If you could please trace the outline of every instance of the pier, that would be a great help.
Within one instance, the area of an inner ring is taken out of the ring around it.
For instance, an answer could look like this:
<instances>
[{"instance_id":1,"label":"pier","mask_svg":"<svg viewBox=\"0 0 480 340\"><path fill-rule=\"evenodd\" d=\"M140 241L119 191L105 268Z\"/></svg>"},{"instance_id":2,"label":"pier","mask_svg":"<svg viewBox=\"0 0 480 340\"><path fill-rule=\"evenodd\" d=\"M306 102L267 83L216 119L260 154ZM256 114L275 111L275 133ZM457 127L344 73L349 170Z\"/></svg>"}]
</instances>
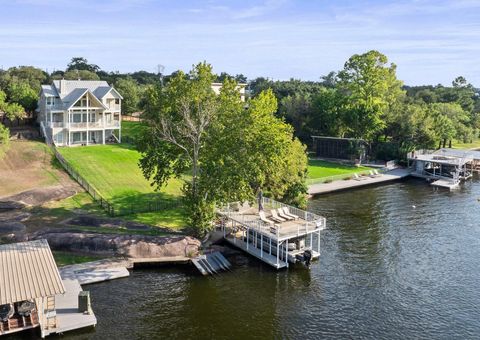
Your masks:
<instances>
[{"instance_id":1,"label":"pier","mask_svg":"<svg viewBox=\"0 0 480 340\"><path fill-rule=\"evenodd\" d=\"M397 168L376 175L366 176L359 176L358 178L354 178L345 180L339 180L328 183L322 183L310 185L308 189L308 195L317 195L329 193L372 185L390 182L399 180L407 177L411 175L412 170L410 169Z\"/></svg>"},{"instance_id":2,"label":"pier","mask_svg":"<svg viewBox=\"0 0 480 340\"><path fill-rule=\"evenodd\" d=\"M254 204L244 203L230 203L218 209L220 219L219 226L223 233L224 239L232 245L242 250L277 269L288 268L290 264L303 263L309 266L311 259L318 259L320 255L320 233L326 226L326 218L282 203L262 196L260 202Z\"/></svg>"}]
</instances>

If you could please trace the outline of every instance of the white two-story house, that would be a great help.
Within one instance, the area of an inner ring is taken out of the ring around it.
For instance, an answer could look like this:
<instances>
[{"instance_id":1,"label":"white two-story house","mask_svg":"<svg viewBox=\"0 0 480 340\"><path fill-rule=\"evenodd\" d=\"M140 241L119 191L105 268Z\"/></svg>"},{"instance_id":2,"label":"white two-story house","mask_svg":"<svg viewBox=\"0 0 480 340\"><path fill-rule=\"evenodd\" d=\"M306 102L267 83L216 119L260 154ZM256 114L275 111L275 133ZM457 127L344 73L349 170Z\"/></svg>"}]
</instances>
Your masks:
<instances>
[{"instance_id":1,"label":"white two-story house","mask_svg":"<svg viewBox=\"0 0 480 340\"><path fill-rule=\"evenodd\" d=\"M104 81L76 80L56 80L50 85L42 85L38 105L38 121L41 125L43 133L47 134L54 143L58 146L89 145L121 142L121 102L123 98L114 88Z\"/></svg>"}]
</instances>

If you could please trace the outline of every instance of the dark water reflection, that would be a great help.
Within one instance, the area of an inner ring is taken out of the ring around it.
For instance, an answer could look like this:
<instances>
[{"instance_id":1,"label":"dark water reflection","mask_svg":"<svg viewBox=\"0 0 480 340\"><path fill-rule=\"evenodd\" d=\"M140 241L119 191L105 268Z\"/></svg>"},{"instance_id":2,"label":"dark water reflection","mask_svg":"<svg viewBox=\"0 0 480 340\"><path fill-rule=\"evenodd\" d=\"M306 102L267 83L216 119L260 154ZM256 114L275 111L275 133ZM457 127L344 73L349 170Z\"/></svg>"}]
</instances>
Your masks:
<instances>
[{"instance_id":1,"label":"dark water reflection","mask_svg":"<svg viewBox=\"0 0 480 340\"><path fill-rule=\"evenodd\" d=\"M418 338L460 339L480 338L480 201L480 184L477 180L467 183L458 191L437 190L420 181L410 180L400 183L323 196L311 202L310 209L327 217L328 229L322 235L322 259L313 265L310 271L299 269L277 272L254 260L243 256L235 258L235 269L216 278L202 278L182 269L154 269L133 271L130 278L89 286L98 322L97 330L66 335L64 339L158 339L167 338L190 339L251 339L287 338L292 339L347 338L395 339Z\"/></svg>"}]
</instances>

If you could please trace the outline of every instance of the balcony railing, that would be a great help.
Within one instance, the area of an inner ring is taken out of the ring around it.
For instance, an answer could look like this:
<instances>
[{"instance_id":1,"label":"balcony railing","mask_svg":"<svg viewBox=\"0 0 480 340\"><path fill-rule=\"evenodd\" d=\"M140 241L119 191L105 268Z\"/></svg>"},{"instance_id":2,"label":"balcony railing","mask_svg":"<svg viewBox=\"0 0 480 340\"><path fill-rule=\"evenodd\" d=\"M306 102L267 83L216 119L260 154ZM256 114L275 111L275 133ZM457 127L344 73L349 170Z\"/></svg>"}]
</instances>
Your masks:
<instances>
[{"instance_id":1,"label":"balcony railing","mask_svg":"<svg viewBox=\"0 0 480 340\"><path fill-rule=\"evenodd\" d=\"M64 123L62 122L50 122L46 125L49 127L54 128L59 128L64 127Z\"/></svg>"}]
</instances>

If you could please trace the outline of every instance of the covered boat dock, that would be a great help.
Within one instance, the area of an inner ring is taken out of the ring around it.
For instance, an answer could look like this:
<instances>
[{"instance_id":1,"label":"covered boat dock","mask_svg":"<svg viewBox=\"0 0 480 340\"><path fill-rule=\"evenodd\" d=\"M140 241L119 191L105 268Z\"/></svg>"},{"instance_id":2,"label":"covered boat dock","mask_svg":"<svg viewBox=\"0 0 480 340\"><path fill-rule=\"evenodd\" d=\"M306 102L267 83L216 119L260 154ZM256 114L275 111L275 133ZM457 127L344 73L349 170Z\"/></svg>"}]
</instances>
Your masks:
<instances>
[{"instance_id":1,"label":"covered boat dock","mask_svg":"<svg viewBox=\"0 0 480 340\"><path fill-rule=\"evenodd\" d=\"M220 219L219 226L223 232L223 236L226 241L277 269L288 268L289 264L300 263L309 264L311 259L318 259L320 255L320 233L326 226L326 219L319 215L290 206L263 196L259 202L253 204L247 203L230 203L218 209ZM290 213L291 218L287 218L285 211Z\"/></svg>"},{"instance_id":2,"label":"covered boat dock","mask_svg":"<svg viewBox=\"0 0 480 340\"><path fill-rule=\"evenodd\" d=\"M62 280L51 251L47 241L43 239L34 241L0 245L0 336L38 327L42 338L50 334L58 333L79 328L96 325L96 319L90 308L86 310L79 310L79 294L83 293L77 281L72 282Z\"/></svg>"},{"instance_id":3,"label":"covered boat dock","mask_svg":"<svg viewBox=\"0 0 480 340\"><path fill-rule=\"evenodd\" d=\"M435 151L427 151L413 152L408 155L408 159L409 165L412 169L411 175L416 177L425 178L434 186L442 187L450 189L457 188L462 180L465 180L471 177L473 172L479 170L480 160L480 152L467 150L445 149L440 149Z\"/></svg>"}]
</instances>

